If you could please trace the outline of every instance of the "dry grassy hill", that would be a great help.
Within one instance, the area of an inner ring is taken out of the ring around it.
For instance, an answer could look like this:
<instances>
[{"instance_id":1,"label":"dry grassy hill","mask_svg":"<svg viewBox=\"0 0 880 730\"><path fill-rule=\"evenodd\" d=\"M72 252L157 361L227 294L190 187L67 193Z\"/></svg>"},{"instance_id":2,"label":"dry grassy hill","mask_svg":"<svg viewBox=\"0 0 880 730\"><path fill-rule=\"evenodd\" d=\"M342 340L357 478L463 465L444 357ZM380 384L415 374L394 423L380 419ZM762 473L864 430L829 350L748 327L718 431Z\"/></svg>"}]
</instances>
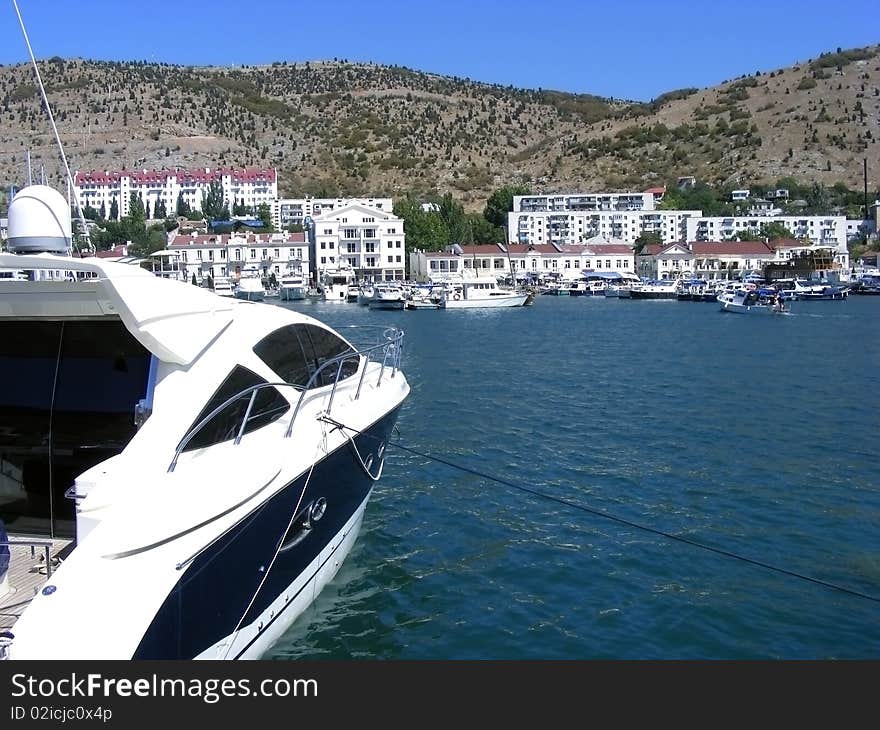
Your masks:
<instances>
[{"instance_id":1,"label":"dry grassy hill","mask_svg":"<svg viewBox=\"0 0 880 730\"><path fill-rule=\"evenodd\" d=\"M637 190L689 174L715 185L744 185L791 176L802 182L844 183L857 190L862 188L862 159L867 158L872 191L880 179L880 46L826 54L786 69L745 76L712 88L674 91L647 105L551 91L517 89L418 72L404 68L342 62L282 63L267 67L201 68L139 63L51 59L41 62L42 75L72 169L100 169L264 165L277 167L282 195L397 195L405 191L451 193L470 209L480 210L491 191L507 183L528 183L535 191L597 190ZM0 66L0 184L22 183L28 149L37 172L43 164L53 184L60 183L58 155L28 65Z\"/></svg>"}]
</instances>

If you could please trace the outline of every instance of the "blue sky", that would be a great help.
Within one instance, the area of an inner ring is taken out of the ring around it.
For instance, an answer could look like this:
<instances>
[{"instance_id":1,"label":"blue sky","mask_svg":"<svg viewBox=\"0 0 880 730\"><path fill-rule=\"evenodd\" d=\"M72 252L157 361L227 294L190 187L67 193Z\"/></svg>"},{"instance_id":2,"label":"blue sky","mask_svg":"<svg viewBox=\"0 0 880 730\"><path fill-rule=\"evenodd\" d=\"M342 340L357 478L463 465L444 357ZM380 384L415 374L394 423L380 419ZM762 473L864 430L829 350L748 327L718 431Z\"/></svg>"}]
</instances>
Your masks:
<instances>
[{"instance_id":1,"label":"blue sky","mask_svg":"<svg viewBox=\"0 0 880 730\"><path fill-rule=\"evenodd\" d=\"M252 2L186 0L133 3L128 0L18 0L37 59L55 56L222 66L336 58L381 63L525 88L542 88L645 101L674 88L711 86L747 73L764 72L816 57L820 52L877 44L876 0L846 0L838 4L815 0L662 1L522 0L438 0L434 2L391 0L256 0ZM26 50L11 0L0 0L0 64L27 61Z\"/></svg>"}]
</instances>

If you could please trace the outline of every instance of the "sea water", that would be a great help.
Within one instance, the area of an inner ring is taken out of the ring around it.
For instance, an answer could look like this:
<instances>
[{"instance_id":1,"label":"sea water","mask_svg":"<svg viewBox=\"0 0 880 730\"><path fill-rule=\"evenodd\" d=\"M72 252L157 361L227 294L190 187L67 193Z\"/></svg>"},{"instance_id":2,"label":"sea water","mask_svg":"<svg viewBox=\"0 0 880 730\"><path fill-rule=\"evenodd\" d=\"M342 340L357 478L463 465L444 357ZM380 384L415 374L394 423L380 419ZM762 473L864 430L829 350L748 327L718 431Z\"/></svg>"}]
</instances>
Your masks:
<instances>
[{"instance_id":1,"label":"sea water","mask_svg":"<svg viewBox=\"0 0 880 730\"><path fill-rule=\"evenodd\" d=\"M717 305L693 302L541 297L531 307L488 310L378 311L355 305L307 301L282 304L337 327L348 324L388 324L406 331L403 369L413 389L401 412L394 441L412 451L389 446L384 472L367 508L361 535L339 573L266 658L461 659L748 659L879 658L880 647L880 298L853 296L842 302L794 302L789 316L753 317L720 312Z\"/></svg>"}]
</instances>

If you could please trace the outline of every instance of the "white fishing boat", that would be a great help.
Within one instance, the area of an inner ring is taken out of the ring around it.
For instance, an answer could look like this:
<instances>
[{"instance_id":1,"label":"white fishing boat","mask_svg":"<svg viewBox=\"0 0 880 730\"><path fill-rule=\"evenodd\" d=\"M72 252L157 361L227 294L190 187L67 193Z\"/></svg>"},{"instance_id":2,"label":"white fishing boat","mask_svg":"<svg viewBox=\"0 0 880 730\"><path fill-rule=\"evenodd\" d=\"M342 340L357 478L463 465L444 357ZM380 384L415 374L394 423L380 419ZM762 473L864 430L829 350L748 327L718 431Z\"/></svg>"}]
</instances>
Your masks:
<instances>
[{"instance_id":1,"label":"white fishing boat","mask_svg":"<svg viewBox=\"0 0 880 730\"><path fill-rule=\"evenodd\" d=\"M720 305L720 311L733 313L755 315L780 315L790 313L790 306L785 303L781 297L776 297L772 300L765 300L760 298L756 290L740 288L732 291L723 292L716 297Z\"/></svg>"},{"instance_id":2,"label":"white fishing boat","mask_svg":"<svg viewBox=\"0 0 880 730\"><path fill-rule=\"evenodd\" d=\"M403 309L405 304L404 294L401 285L391 282L381 282L374 285L373 290L373 295L368 304L370 309Z\"/></svg>"},{"instance_id":3,"label":"white fishing boat","mask_svg":"<svg viewBox=\"0 0 880 730\"><path fill-rule=\"evenodd\" d=\"M631 299L643 299L676 300L680 285L680 280L676 279L663 279L661 280L652 280L635 284L631 287L630 296Z\"/></svg>"},{"instance_id":4,"label":"white fishing boat","mask_svg":"<svg viewBox=\"0 0 880 730\"><path fill-rule=\"evenodd\" d=\"M449 282L443 290L439 304L441 309L461 309L472 308L524 306L530 298L530 293L511 289L503 289L499 287L496 279L492 277L474 277Z\"/></svg>"},{"instance_id":5,"label":"white fishing boat","mask_svg":"<svg viewBox=\"0 0 880 730\"><path fill-rule=\"evenodd\" d=\"M307 299L308 285L303 275L299 272L289 272L282 276L279 283L279 289L280 299L287 301L297 301Z\"/></svg>"},{"instance_id":6,"label":"white fishing boat","mask_svg":"<svg viewBox=\"0 0 880 730\"><path fill-rule=\"evenodd\" d=\"M337 269L326 269L319 272L317 286L320 297L325 301L347 302L348 292L349 285L355 280L355 271L349 267Z\"/></svg>"},{"instance_id":7,"label":"white fishing boat","mask_svg":"<svg viewBox=\"0 0 880 730\"><path fill-rule=\"evenodd\" d=\"M218 276L213 279L213 291L216 295L224 297L233 297L235 294L234 287L231 279L226 276Z\"/></svg>"}]
</instances>

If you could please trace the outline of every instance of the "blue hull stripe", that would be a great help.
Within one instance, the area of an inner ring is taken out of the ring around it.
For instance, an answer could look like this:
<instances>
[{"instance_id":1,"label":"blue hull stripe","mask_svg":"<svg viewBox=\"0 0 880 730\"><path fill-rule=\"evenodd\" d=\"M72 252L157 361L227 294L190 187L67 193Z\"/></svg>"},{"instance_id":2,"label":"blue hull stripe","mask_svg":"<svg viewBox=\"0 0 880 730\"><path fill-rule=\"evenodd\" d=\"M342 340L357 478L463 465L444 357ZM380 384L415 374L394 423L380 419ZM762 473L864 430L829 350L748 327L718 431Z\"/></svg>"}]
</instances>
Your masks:
<instances>
[{"instance_id":1,"label":"blue hull stripe","mask_svg":"<svg viewBox=\"0 0 880 730\"><path fill-rule=\"evenodd\" d=\"M349 443L345 443L315 464L310 479L307 473L296 478L195 558L165 600L144 635L133 659L188 659L196 656L234 632L240 621L242 626L250 625L293 583L342 529L370 492L373 482L363 471ZM284 534L308 478L308 486L301 500L302 506L323 497L327 503L326 512L300 544L279 554L250 609L248 605L256 592ZM398 415L399 406L353 439L363 459L379 463L378 447L387 441Z\"/></svg>"}]
</instances>

